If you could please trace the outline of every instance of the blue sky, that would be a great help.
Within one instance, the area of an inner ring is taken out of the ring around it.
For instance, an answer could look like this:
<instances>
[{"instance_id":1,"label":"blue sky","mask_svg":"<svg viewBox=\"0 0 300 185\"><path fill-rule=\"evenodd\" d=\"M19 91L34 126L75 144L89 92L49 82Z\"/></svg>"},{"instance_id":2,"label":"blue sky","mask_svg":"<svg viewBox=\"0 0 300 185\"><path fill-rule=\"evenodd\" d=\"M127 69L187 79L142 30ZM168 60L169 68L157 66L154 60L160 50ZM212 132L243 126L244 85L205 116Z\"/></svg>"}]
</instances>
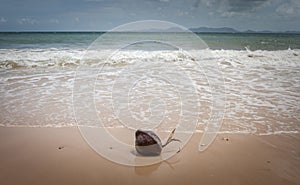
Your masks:
<instances>
[{"instance_id":1,"label":"blue sky","mask_svg":"<svg viewBox=\"0 0 300 185\"><path fill-rule=\"evenodd\" d=\"M291 30L300 31L300 0L184 0L88 0L0 0L0 31L67 31L93 31L108 30L125 23L133 21L148 20L161 20L173 22L189 28L202 26L213 27L232 27L239 30L248 30L246 29L281 31Z\"/></svg>"}]
</instances>

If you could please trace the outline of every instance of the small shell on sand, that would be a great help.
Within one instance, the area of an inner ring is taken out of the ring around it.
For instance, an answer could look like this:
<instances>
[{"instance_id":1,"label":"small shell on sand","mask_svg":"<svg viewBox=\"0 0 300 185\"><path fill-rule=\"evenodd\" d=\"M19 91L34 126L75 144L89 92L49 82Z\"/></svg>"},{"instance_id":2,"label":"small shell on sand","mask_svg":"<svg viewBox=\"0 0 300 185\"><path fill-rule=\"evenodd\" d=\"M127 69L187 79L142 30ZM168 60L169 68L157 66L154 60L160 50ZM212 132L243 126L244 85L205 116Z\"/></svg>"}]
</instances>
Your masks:
<instances>
[{"instance_id":1,"label":"small shell on sand","mask_svg":"<svg viewBox=\"0 0 300 185\"><path fill-rule=\"evenodd\" d=\"M229 141L229 138L225 137L223 137L222 140Z\"/></svg>"}]
</instances>

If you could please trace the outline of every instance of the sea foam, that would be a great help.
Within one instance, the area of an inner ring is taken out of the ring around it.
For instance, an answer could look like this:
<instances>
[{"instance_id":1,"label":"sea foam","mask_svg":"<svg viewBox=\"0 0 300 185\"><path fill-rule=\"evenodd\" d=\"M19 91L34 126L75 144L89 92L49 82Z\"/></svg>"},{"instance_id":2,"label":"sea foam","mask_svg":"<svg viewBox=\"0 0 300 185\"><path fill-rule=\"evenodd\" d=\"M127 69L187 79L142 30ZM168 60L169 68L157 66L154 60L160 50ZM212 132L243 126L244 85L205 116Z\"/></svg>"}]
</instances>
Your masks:
<instances>
[{"instance_id":1,"label":"sea foam","mask_svg":"<svg viewBox=\"0 0 300 185\"><path fill-rule=\"evenodd\" d=\"M98 69L105 64L106 68L101 72L100 81L95 82L95 102L101 104L110 106L111 91L115 81L127 67L140 62L158 62L173 63L180 66L186 66L186 71L196 82L192 84L199 95L201 106L197 128L198 132L203 132L210 119L212 107L212 94L209 82L205 79L206 75L212 76L215 75L202 73L199 77L195 71L205 71L209 73L210 69L206 66L206 62L214 62L223 75L226 91L225 115L220 133L255 133L259 134L298 133L300 129L300 110L299 106L300 96L300 65L299 60L300 50L286 50L270 51L258 50L254 51L246 50L192 50L188 53L197 53L198 59L179 50L173 51L166 50L162 51L150 51L128 50L120 51L116 54L109 50L103 51L89 51L88 54L82 49L58 48L50 48L46 49L0 49L0 85L0 101L2 107L0 111L0 126L54 127L76 126L75 116L73 110L72 92L77 68L81 66L87 66ZM152 89L151 93L162 93L163 87L157 83L157 89L153 88L156 82L147 80L141 83L136 93L138 99L147 97L142 93L147 87ZM107 108L107 112L98 110L105 123L103 125L109 127L122 127L117 117L107 115L111 114ZM132 114L137 119L142 119L141 115L148 116L151 111L146 107L133 106ZM175 98L176 89L165 92L161 97L168 97L171 103L166 105L174 106L182 100ZM170 109L165 118L171 123L175 123L179 118L174 114L179 112ZM111 57L107 59L97 58L98 52L104 52ZM166 125L164 129L169 130L172 125ZM99 126L96 122L94 126Z\"/></svg>"}]
</instances>

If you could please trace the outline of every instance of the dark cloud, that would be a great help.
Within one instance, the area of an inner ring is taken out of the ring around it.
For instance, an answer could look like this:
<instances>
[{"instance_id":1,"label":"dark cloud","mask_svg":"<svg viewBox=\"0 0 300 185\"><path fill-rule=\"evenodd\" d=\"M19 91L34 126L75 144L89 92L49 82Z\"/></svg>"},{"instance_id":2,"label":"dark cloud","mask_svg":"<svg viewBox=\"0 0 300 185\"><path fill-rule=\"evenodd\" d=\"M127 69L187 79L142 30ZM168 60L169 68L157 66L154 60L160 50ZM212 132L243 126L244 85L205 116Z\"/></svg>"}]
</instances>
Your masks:
<instances>
[{"instance_id":1,"label":"dark cloud","mask_svg":"<svg viewBox=\"0 0 300 185\"><path fill-rule=\"evenodd\" d=\"M270 0L228 0L227 2L228 7L227 7L230 12L242 12L253 11L260 7L264 4Z\"/></svg>"},{"instance_id":2,"label":"dark cloud","mask_svg":"<svg viewBox=\"0 0 300 185\"><path fill-rule=\"evenodd\" d=\"M299 20L300 18L300 0L183 0L146 0L142 1L138 0L51 0L0 0L0 31L9 30L108 30L114 27L128 22L149 19L154 19L170 21L188 27L206 26L211 27L231 27L242 30L251 29L262 30L266 29L275 30L300 30Z\"/></svg>"}]
</instances>

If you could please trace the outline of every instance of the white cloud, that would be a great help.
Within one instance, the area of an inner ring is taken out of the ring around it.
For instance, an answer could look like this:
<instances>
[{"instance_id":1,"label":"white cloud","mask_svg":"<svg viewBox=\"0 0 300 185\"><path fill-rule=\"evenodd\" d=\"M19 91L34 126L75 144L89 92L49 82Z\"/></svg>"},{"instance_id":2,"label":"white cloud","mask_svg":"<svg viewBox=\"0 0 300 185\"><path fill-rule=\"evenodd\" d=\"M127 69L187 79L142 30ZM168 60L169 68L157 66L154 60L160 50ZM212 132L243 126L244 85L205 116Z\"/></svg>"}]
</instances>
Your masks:
<instances>
[{"instance_id":1,"label":"white cloud","mask_svg":"<svg viewBox=\"0 0 300 185\"><path fill-rule=\"evenodd\" d=\"M221 17L224 17L229 18L237 15L238 14L240 13L232 12L223 12L222 14L221 12Z\"/></svg>"},{"instance_id":2,"label":"white cloud","mask_svg":"<svg viewBox=\"0 0 300 185\"><path fill-rule=\"evenodd\" d=\"M16 21L20 24L36 24L39 22L37 20L29 18L22 18Z\"/></svg>"},{"instance_id":3,"label":"white cloud","mask_svg":"<svg viewBox=\"0 0 300 185\"><path fill-rule=\"evenodd\" d=\"M300 14L300 1L298 0L288 0L290 1L285 1L285 3L281 4L276 10L277 13L286 17L292 17L299 16Z\"/></svg>"},{"instance_id":4,"label":"white cloud","mask_svg":"<svg viewBox=\"0 0 300 185\"><path fill-rule=\"evenodd\" d=\"M185 16L189 15L189 12L185 11L182 11L178 10L177 13L178 16Z\"/></svg>"},{"instance_id":5,"label":"white cloud","mask_svg":"<svg viewBox=\"0 0 300 185\"><path fill-rule=\"evenodd\" d=\"M198 2L196 2L195 7L197 7L201 4L217 13L222 17L227 17L240 16L252 13L265 6L271 3L269 2L274 0L198 0Z\"/></svg>"},{"instance_id":6,"label":"white cloud","mask_svg":"<svg viewBox=\"0 0 300 185\"><path fill-rule=\"evenodd\" d=\"M86 2L103 2L105 0L83 0Z\"/></svg>"},{"instance_id":7,"label":"white cloud","mask_svg":"<svg viewBox=\"0 0 300 185\"><path fill-rule=\"evenodd\" d=\"M2 23L6 23L7 21L5 18L1 17L0 20L0 25Z\"/></svg>"},{"instance_id":8,"label":"white cloud","mask_svg":"<svg viewBox=\"0 0 300 185\"><path fill-rule=\"evenodd\" d=\"M50 19L50 23L57 24L59 24L61 22L57 19Z\"/></svg>"}]
</instances>

